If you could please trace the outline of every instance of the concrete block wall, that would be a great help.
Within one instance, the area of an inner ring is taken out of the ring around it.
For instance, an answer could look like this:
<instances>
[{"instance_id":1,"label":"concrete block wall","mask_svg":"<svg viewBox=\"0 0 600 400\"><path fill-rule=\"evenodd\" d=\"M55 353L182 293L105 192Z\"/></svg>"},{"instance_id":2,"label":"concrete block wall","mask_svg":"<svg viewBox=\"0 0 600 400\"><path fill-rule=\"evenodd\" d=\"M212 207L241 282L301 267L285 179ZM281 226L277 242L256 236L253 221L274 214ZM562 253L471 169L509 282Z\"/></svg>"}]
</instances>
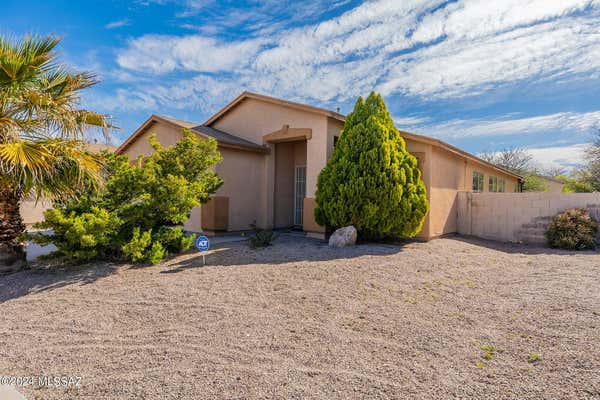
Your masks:
<instances>
[{"instance_id":1,"label":"concrete block wall","mask_svg":"<svg viewBox=\"0 0 600 400\"><path fill-rule=\"evenodd\" d=\"M553 216L562 211L569 208L586 208L595 219L600 221L600 193L480 193L460 192L457 199L458 203L458 233L487 239L511 242L536 243L536 244L545 243L544 233Z\"/></svg>"}]
</instances>

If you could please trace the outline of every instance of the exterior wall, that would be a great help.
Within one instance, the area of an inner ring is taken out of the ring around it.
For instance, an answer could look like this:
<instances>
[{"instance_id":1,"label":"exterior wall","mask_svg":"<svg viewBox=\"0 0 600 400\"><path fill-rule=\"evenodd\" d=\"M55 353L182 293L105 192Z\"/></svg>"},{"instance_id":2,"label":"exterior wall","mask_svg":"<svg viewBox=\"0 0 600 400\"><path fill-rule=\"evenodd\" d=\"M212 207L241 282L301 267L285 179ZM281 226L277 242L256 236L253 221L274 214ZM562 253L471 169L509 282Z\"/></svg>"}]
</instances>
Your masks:
<instances>
[{"instance_id":1,"label":"exterior wall","mask_svg":"<svg viewBox=\"0 0 600 400\"><path fill-rule=\"evenodd\" d=\"M432 150L432 169L434 172L432 176L430 190L430 229L429 236L432 237L440 236L457 230L457 218L456 199L458 191L465 188L465 172L467 164L464 160L453 154L442 149L433 147Z\"/></svg>"},{"instance_id":2,"label":"exterior wall","mask_svg":"<svg viewBox=\"0 0 600 400\"><path fill-rule=\"evenodd\" d=\"M262 207L264 180L263 167L265 154L222 148L218 148L224 160L218 164L215 169L218 175L224 180L224 184L216 191L215 196L224 196L229 197L229 231L249 230L251 224L258 224Z\"/></svg>"},{"instance_id":3,"label":"exterior wall","mask_svg":"<svg viewBox=\"0 0 600 400\"><path fill-rule=\"evenodd\" d=\"M405 141L407 151L416 157L418 161L418 166L421 172L421 177L426 186L427 194L427 199L431 205L431 194L432 164L432 146L430 145L407 139ZM425 218L421 232L417 236L417 238L426 240L430 237L431 223L431 209Z\"/></svg>"},{"instance_id":4,"label":"exterior wall","mask_svg":"<svg viewBox=\"0 0 600 400\"><path fill-rule=\"evenodd\" d=\"M473 193L461 192L458 196L457 206L458 214L458 233L475 236L486 239L510 242L539 243L545 243L544 233L547 226L554 215L569 208L588 208L596 219L600 219L600 193Z\"/></svg>"}]
</instances>

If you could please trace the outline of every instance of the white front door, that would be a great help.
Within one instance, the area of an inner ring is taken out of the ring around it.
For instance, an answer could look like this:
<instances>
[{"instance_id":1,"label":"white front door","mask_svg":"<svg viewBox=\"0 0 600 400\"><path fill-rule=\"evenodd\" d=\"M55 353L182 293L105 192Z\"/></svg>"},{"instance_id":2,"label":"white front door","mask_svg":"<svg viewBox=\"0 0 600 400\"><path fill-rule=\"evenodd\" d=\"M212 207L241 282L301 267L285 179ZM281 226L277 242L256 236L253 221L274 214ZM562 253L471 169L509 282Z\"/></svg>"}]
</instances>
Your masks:
<instances>
[{"instance_id":1,"label":"white front door","mask_svg":"<svg viewBox=\"0 0 600 400\"><path fill-rule=\"evenodd\" d=\"M295 166L294 195L294 226L302 226L303 222L303 206L304 198L306 194L306 166Z\"/></svg>"}]
</instances>

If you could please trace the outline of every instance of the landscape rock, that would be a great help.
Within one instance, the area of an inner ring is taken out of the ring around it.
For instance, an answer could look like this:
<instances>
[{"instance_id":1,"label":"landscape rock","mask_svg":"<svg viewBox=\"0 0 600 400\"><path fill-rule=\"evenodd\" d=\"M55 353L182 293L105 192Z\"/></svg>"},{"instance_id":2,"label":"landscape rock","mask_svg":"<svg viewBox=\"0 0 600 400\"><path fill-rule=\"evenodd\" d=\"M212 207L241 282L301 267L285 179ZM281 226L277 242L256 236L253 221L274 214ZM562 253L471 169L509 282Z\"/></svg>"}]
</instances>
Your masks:
<instances>
[{"instance_id":1,"label":"landscape rock","mask_svg":"<svg viewBox=\"0 0 600 400\"><path fill-rule=\"evenodd\" d=\"M331 236L329 240L329 247L342 247L353 246L356 244L357 236L357 231L355 227L351 225L351 226L344 227L336 230Z\"/></svg>"}]
</instances>

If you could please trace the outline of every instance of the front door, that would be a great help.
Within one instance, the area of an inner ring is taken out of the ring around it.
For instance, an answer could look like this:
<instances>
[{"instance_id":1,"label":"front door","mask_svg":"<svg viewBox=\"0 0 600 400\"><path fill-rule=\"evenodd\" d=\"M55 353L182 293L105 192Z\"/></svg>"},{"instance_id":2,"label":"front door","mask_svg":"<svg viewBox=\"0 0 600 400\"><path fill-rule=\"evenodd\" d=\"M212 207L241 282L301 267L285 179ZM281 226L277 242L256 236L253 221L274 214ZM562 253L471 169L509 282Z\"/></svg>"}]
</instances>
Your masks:
<instances>
[{"instance_id":1,"label":"front door","mask_svg":"<svg viewBox=\"0 0 600 400\"><path fill-rule=\"evenodd\" d=\"M294 192L294 226L302 226L303 222L303 208L304 198L306 194L306 166L296 166L295 169Z\"/></svg>"}]
</instances>

